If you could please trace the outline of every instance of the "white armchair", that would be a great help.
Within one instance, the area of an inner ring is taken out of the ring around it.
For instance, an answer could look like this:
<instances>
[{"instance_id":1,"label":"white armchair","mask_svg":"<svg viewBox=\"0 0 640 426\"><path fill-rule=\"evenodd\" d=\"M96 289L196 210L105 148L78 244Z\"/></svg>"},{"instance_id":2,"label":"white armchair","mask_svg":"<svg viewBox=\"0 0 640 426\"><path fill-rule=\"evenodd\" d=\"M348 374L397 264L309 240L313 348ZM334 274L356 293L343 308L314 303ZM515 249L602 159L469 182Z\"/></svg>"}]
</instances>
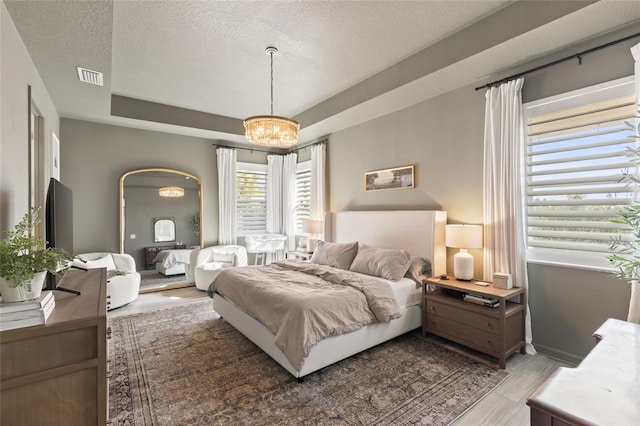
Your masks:
<instances>
[{"instance_id":1,"label":"white armchair","mask_svg":"<svg viewBox=\"0 0 640 426\"><path fill-rule=\"evenodd\" d=\"M193 279L197 288L201 290L207 290L209 286L215 279L222 268L234 266L245 266L248 264L247 257L247 252L245 247L234 245L225 245L221 246L214 246L192 251L190 259L190 268L193 274Z\"/></svg>"},{"instance_id":2,"label":"white armchair","mask_svg":"<svg viewBox=\"0 0 640 426\"><path fill-rule=\"evenodd\" d=\"M137 272L134 258L128 254L123 254L103 252L95 252L76 255L77 259L73 261L73 265L84 269L107 268L107 309L110 310L127 304L135 300L138 296L141 278L139 273Z\"/></svg>"}]
</instances>

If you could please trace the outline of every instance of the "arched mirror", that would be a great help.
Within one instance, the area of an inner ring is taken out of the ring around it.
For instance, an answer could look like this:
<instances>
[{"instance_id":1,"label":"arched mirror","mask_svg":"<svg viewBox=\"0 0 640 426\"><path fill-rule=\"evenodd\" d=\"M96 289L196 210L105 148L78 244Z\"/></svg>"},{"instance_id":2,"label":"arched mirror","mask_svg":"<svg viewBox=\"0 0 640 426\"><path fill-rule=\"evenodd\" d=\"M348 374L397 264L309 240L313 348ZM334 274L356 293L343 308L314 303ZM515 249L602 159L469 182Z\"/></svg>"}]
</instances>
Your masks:
<instances>
[{"instance_id":1,"label":"arched mirror","mask_svg":"<svg viewBox=\"0 0 640 426\"><path fill-rule=\"evenodd\" d=\"M126 172L120 178L120 252L130 254L135 260L137 269L141 276L140 292L156 291L192 285L192 277L188 272L190 251L203 246L200 220L202 213L201 180L196 176L179 170L163 168L146 168Z\"/></svg>"}]
</instances>

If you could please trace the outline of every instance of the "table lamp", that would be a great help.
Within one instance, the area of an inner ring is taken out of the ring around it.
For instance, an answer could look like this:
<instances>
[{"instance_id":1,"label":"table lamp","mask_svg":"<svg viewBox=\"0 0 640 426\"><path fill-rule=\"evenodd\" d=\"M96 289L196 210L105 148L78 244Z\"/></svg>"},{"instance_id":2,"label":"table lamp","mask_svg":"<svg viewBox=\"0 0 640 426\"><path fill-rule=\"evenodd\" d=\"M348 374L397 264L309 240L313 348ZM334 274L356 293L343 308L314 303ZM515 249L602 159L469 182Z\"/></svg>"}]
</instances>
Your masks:
<instances>
[{"instance_id":1,"label":"table lamp","mask_svg":"<svg viewBox=\"0 0 640 426\"><path fill-rule=\"evenodd\" d=\"M323 222L320 220L312 220L308 219L303 221L303 232L309 234L309 237L307 245L307 252L313 252L317 245L317 236L322 233L323 229Z\"/></svg>"},{"instance_id":2,"label":"table lamp","mask_svg":"<svg viewBox=\"0 0 640 426\"><path fill-rule=\"evenodd\" d=\"M473 256L466 249L473 249L482 248L482 225L476 225L452 224L454 225L446 225L446 247L459 248L460 250L454 257L454 276L459 280L468 281L474 278L474 269Z\"/></svg>"}]
</instances>

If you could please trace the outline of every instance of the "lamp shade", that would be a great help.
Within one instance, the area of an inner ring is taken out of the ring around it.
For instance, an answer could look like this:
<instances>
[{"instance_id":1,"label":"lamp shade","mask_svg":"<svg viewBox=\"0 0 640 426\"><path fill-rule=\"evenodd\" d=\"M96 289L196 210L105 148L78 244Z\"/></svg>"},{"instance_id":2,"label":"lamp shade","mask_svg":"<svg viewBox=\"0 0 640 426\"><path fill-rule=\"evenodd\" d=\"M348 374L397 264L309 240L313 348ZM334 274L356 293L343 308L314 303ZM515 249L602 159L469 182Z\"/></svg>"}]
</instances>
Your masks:
<instances>
[{"instance_id":1,"label":"lamp shade","mask_svg":"<svg viewBox=\"0 0 640 426\"><path fill-rule=\"evenodd\" d=\"M446 246L452 248L475 249L482 248L482 225L452 224L450 225L446 225Z\"/></svg>"},{"instance_id":2,"label":"lamp shade","mask_svg":"<svg viewBox=\"0 0 640 426\"><path fill-rule=\"evenodd\" d=\"M319 220L304 220L303 225L303 232L311 234L318 234L322 232L323 224L323 222Z\"/></svg>"}]
</instances>

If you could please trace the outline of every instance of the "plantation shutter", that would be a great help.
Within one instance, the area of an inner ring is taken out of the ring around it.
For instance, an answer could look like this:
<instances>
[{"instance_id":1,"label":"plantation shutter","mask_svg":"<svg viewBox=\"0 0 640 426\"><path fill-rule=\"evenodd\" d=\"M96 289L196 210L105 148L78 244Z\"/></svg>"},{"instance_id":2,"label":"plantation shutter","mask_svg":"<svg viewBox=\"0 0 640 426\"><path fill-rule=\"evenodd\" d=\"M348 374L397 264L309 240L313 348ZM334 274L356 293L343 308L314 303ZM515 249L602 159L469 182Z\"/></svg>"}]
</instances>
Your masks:
<instances>
[{"instance_id":1,"label":"plantation shutter","mask_svg":"<svg viewBox=\"0 0 640 426\"><path fill-rule=\"evenodd\" d=\"M629 149L636 149L636 141L628 124L634 119L636 109L634 97L624 97L534 117L527 120L528 145L527 166L527 228L529 249L577 251L583 254L602 254L609 252L609 245L613 236L620 236L624 239L632 238L629 232L623 225L612 222L621 208L632 203L635 198L635 187L619 181L621 173L626 170L633 172L636 168L627 155Z\"/></svg>"},{"instance_id":2,"label":"plantation shutter","mask_svg":"<svg viewBox=\"0 0 640 426\"><path fill-rule=\"evenodd\" d=\"M298 168L296 174L296 186L295 190L296 202L296 206L295 210L296 216L296 233L302 233L304 220L309 219L310 215L311 189L311 175L310 162L308 162L298 163Z\"/></svg>"},{"instance_id":3,"label":"plantation shutter","mask_svg":"<svg viewBox=\"0 0 640 426\"><path fill-rule=\"evenodd\" d=\"M266 166L247 163L238 163L236 174L237 202L237 225L238 235L245 235L262 232L266 232Z\"/></svg>"}]
</instances>

